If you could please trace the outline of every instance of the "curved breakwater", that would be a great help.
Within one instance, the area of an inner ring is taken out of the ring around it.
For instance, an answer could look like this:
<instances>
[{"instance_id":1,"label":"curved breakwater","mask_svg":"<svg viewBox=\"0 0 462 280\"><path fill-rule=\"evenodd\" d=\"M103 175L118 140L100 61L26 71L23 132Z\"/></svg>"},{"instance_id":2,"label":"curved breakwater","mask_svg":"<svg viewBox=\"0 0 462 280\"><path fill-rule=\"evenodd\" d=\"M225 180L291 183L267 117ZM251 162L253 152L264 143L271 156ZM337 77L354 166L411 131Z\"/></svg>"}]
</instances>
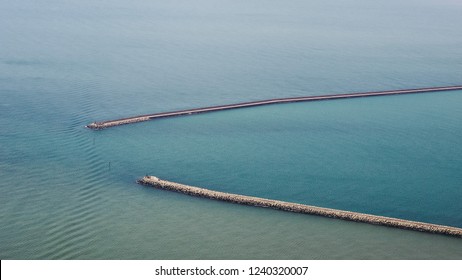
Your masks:
<instances>
[{"instance_id":1,"label":"curved breakwater","mask_svg":"<svg viewBox=\"0 0 462 280\"><path fill-rule=\"evenodd\" d=\"M372 224L424 232L448 235L458 237L462 237L462 228L453 227L433 224L380 216L327 208L313 206L295 203L281 201L249 196L228 193L210 190L202 188L190 186L163 180L153 176L146 176L136 181L140 184L152 186L158 188L183 193L188 195L195 196L251 206L264 207L280 210L301 213L321 216L345 220Z\"/></svg>"},{"instance_id":2,"label":"curved breakwater","mask_svg":"<svg viewBox=\"0 0 462 280\"><path fill-rule=\"evenodd\" d=\"M456 90L462 90L462 85L457 86L435 87L384 91L366 92L328 95L308 96L272 99L240 103L217 106L206 107L184 110L142 115L126 118L90 123L85 127L92 129L97 130L115 126L146 121L161 118L171 117L209 112L258 106L274 104L297 102L302 102L328 100L347 98L352 98L367 97L406 94L421 93Z\"/></svg>"}]
</instances>

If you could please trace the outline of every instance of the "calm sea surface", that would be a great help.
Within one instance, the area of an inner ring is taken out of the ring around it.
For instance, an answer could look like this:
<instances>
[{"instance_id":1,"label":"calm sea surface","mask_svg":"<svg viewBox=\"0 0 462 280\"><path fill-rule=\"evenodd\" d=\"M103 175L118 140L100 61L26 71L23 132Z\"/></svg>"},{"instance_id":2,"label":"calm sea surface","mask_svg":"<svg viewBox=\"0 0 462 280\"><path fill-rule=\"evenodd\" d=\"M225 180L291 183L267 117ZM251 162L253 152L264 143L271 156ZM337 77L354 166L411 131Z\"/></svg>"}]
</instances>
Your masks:
<instances>
[{"instance_id":1,"label":"calm sea surface","mask_svg":"<svg viewBox=\"0 0 462 280\"><path fill-rule=\"evenodd\" d=\"M31 1L0 1L0 259L416 259L462 259L462 239L204 200L139 186L134 181L145 174L222 191L434 223L462 227L462 91L267 106L160 120L94 132L83 128L89 122L133 115L279 97L462 84L462 4L457 0L391 1L281 1L277 0L115 1Z\"/></svg>"}]
</instances>

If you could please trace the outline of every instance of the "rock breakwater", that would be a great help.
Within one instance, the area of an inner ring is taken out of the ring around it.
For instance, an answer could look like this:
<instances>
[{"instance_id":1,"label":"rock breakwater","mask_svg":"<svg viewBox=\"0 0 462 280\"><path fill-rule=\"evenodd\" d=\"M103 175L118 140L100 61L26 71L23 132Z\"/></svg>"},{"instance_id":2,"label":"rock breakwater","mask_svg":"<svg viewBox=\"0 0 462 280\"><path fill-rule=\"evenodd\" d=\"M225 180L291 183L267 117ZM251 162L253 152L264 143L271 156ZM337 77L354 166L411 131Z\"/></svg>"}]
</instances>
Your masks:
<instances>
[{"instance_id":1,"label":"rock breakwater","mask_svg":"<svg viewBox=\"0 0 462 280\"><path fill-rule=\"evenodd\" d=\"M146 176L136 181L140 184L152 186L161 189L183 193L188 195L234 203L252 206L263 207L286 211L315 215L345 220L372 224L424 232L454 236L462 238L462 228L453 227L413 221L394 218L347 211L313 206L295 203L281 201L222 192L215 191L186 185L159 179L153 176Z\"/></svg>"},{"instance_id":2,"label":"rock breakwater","mask_svg":"<svg viewBox=\"0 0 462 280\"><path fill-rule=\"evenodd\" d=\"M284 103L329 100L348 98L368 97L394 95L409 94L433 92L441 91L462 90L462 85L458 86L448 86L440 87L420 88L396 90L352 93L327 95L309 96L282 98L264 100L216 106L215 106L168 112L142 115L119 119L97 122L89 123L86 127L94 130L98 130L121 125L140 122L162 118L186 115L233 109L259 106Z\"/></svg>"}]
</instances>

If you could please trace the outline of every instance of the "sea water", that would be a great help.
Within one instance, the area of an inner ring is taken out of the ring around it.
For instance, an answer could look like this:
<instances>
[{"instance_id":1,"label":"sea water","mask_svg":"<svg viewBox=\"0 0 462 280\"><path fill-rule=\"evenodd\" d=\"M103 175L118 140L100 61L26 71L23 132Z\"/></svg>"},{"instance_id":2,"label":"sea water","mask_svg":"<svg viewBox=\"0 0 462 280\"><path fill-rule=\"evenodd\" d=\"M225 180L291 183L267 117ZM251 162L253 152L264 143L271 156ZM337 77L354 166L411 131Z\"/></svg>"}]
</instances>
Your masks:
<instances>
[{"instance_id":1,"label":"sea water","mask_svg":"<svg viewBox=\"0 0 462 280\"><path fill-rule=\"evenodd\" d=\"M44 1L0 2L0 258L5 259L279 259L462 258L461 239L205 200L143 187L134 181L147 173L167 180L229 192L440 224L462 227L462 124L462 91L277 105L158 120L97 131L83 128L89 122L134 115L270 98L461 84L462 65L462 5L456 1L329 1L167 1Z\"/></svg>"}]
</instances>

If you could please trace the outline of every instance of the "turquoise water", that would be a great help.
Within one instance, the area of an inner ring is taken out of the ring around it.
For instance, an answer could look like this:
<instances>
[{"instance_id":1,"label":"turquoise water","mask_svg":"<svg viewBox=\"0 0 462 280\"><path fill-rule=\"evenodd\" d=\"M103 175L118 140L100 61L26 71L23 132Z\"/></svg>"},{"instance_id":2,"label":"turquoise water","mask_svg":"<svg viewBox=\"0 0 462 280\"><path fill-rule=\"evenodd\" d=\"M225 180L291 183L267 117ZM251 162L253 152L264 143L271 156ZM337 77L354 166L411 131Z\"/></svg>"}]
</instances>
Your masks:
<instances>
[{"instance_id":1,"label":"turquoise water","mask_svg":"<svg viewBox=\"0 0 462 280\"><path fill-rule=\"evenodd\" d=\"M462 145L462 91L267 106L153 121L94 132L83 128L89 122L133 115L268 98L461 84L462 63L462 5L455 1L389 1L381 3L366 1L216 1L170 1L163 3L144 1L44 1L0 2L0 228L0 258L5 259L285 259L462 259L462 240L454 238L209 201L142 187L133 182L146 173L173 181L224 191L328 207L462 227Z\"/></svg>"}]
</instances>

